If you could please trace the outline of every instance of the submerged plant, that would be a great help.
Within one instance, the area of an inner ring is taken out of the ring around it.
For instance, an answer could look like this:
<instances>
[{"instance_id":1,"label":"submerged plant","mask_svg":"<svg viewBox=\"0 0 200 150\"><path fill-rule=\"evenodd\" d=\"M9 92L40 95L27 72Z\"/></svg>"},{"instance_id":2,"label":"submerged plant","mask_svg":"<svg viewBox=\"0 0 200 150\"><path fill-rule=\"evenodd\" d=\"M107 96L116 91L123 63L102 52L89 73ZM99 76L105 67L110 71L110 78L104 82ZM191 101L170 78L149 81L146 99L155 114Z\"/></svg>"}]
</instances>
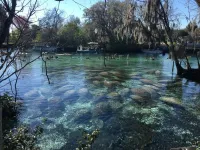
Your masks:
<instances>
[{"instance_id":1,"label":"submerged plant","mask_svg":"<svg viewBox=\"0 0 200 150\"><path fill-rule=\"evenodd\" d=\"M38 126L33 130L28 127L28 126L23 125L16 128L15 128L7 133L4 138L4 147L2 147L6 150L39 150L40 148L35 146L37 141L37 137L40 136L43 131L43 129L42 128Z\"/></svg>"},{"instance_id":2,"label":"submerged plant","mask_svg":"<svg viewBox=\"0 0 200 150\"><path fill-rule=\"evenodd\" d=\"M97 129L95 130L90 134L86 131L84 130L82 134L82 138L78 143L79 147L78 145L78 149L77 147L76 150L90 150L92 146L92 145L97 138L100 132L100 131L101 130Z\"/></svg>"}]
</instances>

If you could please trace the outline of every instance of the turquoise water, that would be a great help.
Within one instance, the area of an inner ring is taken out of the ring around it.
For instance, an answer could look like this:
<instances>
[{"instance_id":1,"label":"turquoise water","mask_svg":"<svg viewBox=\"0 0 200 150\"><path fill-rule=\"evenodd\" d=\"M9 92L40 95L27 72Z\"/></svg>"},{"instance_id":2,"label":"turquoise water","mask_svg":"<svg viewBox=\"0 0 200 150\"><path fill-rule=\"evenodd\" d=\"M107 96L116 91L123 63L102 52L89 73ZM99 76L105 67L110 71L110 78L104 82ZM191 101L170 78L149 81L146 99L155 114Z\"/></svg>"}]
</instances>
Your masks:
<instances>
[{"instance_id":1,"label":"turquoise water","mask_svg":"<svg viewBox=\"0 0 200 150\"><path fill-rule=\"evenodd\" d=\"M106 67L104 66L102 58L97 55L86 56L84 55L74 55L72 56L58 56L58 59L53 59L48 61L48 72L51 84L48 83L41 60L36 61L22 71L18 86L18 94L24 101L24 107L19 117L19 122L29 124L33 127L37 125L42 125L44 132L38 141L38 145L44 150L56 149L57 150L72 150L76 148L78 141L81 137L82 130L86 130L89 133L96 129L100 129L99 137L95 141L91 148L96 150L101 149L123 150L144 149L161 150L182 146L190 146L196 141L200 140L200 132L199 128L200 122L200 85L194 82L189 81L180 78L171 72L172 68L172 62L165 56L156 56L156 60L146 60L145 55L135 55L131 56L127 60L125 55L117 59L106 60ZM193 65L195 65L195 59L189 58ZM9 90L8 86L1 90L2 91Z\"/></svg>"}]
</instances>

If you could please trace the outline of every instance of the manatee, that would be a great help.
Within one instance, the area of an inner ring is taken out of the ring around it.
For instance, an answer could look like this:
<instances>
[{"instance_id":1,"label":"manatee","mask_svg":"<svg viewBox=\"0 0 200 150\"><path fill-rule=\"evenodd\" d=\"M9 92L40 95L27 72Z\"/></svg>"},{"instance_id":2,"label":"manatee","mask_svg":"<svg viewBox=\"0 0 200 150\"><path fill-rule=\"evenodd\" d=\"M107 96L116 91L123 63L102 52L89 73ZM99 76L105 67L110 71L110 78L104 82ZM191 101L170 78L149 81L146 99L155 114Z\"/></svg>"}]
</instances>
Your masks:
<instances>
[{"instance_id":1,"label":"manatee","mask_svg":"<svg viewBox=\"0 0 200 150\"><path fill-rule=\"evenodd\" d=\"M55 97L51 97L47 100L51 103L57 103L61 101L61 98L58 96L53 96Z\"/></svg>"},{"instance_id":2,"label":"manatee","mask_svg":"<svg viewBox=\"0 0 200 150\"><path fill-rule=\"evenodd\" d=\"M108 76L110 74L107 72L100 72L99 75L104 76Z\"/></svg>"},{"instance_id":3,"label":"manatee","mask_svg":"<svg viewBox=\"0 0 200 150\"><path fill-rule=\"evenodd\" d=\"M151 94L149 92L142 88L132 88L131 91L134 95L137 95L141 97L145 100L151 100Z\"/></svg>"},{"instance_id":4,"label":"manatee","mask_svg":"<svg viewBox=\"0 0 200 150\"><path fill-rule=\"evenodd\" d=\"M35 90L30 90L30 91L24 94L25 99L26 98L33 97L39 97L40 94L39 94L38 90L37 90L33 89Z\"/></svg>"},{"instance_id":5,"label":"manatee","mask_svg":"<svg viewBox=\"0 0 200 150\"><path fill-rule=\"evenodd\" d=\"M68 90L70 91L66 91L64 94L64 97L67 98L75 95L76 93L76 91L74 90Z\"/></svg>"},{"instance_id":6,"label":"manatee","mask_svg":"<svg viewBox=\"0 0 200 150\"><path fill-rule=\"evenodd\" d=\"M130 93L130 89L128 88L124 88L119 91L119 92L121 96L125 96L128 95L129 91Z\"/></svg>"},{"instance_id":7,"label":"manatee","mask_svg":"<svg viewBox=\"0 0 200 150\"><path fill-rule=\"evenodd\" d=\"M172 97L168 97L164 96L159 98L161 99L160 100L169 105L176 106L181 106L182 108L182 104L180 100L176 98Z\"/></svg>"},{"instance_id":8,"label":"manatee","mask_svg":"<svg viewBox=\"0 0 200 150\"><path fill-rule=\"evenodd\" d=\"M88 92L89 92L87 88L83 88L79 89L77 93L81 96L88 94Z\"/></svg>"},{"instance_id":9,"label":"manatee","mask_svg":"<svg viewBox=\"0 0 200 150\"><path fill-rule=\"evenodd\" d=\"M140 81L146 84L154 84L154 82L150 80L146 79L140 79Z\"/></svg>"},{"instance_id":10,"label":"manatee","mask_svg":"<svg viewBox=\"0 0 200 150\"><path fill-rule=\"evenodd\" d=\"M96 85L100 85L100 82L96 80L92 82L94 83L92 84Z\"/></svg>"},{"instance_id":11,"label":"manatee","mask_svg":"<svg viewBox=\"0 0 200 150\"><path fill-rule=\"evenodd\" d=\"M103 82L106 87L111 87L112 86L112 82L108 81L105 81Z\"/></svg>"},{"instance_id":12,"label":"manatee","mask_svg":"<svg viewBox=\"0 0 200 150\"><path fill-rule=\"evenodd\" d=\"M145 101L141 96L135 95L130 95L131 99L132 99L139 103L144 103Z\"/></svg>"}]
</instances>

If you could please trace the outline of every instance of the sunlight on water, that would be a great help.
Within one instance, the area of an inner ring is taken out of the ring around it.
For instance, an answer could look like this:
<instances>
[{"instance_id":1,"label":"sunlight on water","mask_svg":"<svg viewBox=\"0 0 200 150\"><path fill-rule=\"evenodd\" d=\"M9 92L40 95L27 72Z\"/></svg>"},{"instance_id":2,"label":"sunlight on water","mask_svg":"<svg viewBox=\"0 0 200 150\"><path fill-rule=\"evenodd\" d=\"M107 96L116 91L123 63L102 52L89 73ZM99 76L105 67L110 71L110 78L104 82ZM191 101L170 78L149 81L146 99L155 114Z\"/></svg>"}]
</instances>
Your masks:
<instances>
[{"instance_id":1,"label":"sunlight on water","mask_svg":"<svg viewBox=\"0 0 200 150\"><path fill-rule=\"evenodd\" d=\"M155 60L146 60L144 55L131 56L127 61L125 56L120 59L113 59L106 62L107 67L104 67L103 60L96 56L82 56L76 55L72 56L58 56L58 59L48 61L48 72L51 82L50 86L47 81L41 60L36 61L23 71L18 84L18 88L19 96L24 99L24 107L18 119L23 123L30 124L31 126L42 125L45 129L43 134L38 143L42 150L59 149L63 150L76 148L77 142L81 135L81 128L90 132L96 129L100 129L100 134L93 146L94 150L103 149L124 149L128 150L139 149L170 149L171 147L186 146L192 145L194 141L200 140L200 132L199 128L200 122L200 85L196 83L182 79L171 73L172 67L172 62L165 57L161 56L157 56Z\"/></svg>"}]
</instances>

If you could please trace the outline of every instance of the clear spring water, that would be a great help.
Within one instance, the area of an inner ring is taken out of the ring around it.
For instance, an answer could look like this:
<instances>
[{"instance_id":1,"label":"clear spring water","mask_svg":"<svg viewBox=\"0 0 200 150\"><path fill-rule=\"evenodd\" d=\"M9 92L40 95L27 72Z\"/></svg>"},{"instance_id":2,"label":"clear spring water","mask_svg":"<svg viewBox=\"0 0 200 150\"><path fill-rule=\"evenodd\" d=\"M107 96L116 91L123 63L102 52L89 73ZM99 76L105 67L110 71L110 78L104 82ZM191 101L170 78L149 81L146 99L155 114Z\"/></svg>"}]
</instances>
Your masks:
<instances>
[{"instance_id":1,"label":"clear spring water","mask_svg":"<svg viewBox=\"0 0 200 150\"><path fill-rule=\"evenodd\" d=\"M38 140L38 144L42 150L48 150L52 149L61 150L72 150L76 148L81 137L82 128L90 133L90 132L96 129L100 129L99 136L91 147L96 150L104 150L108 149L117 150L130 150L137 149L154 150L169 149L173 147L186 146L191 146L193 142L200 140L200 84L182 79L171 73L172 67L172 62L165 56L157 56L155 60L146 60L146 55L136 55L130 56L128 61L124 55L119 59L113 59L106 61L106 67L104 66L103 61L98 55L90 55L89 57L84 55L71 56L58 56L58 59L48 60L48 72L51 84L48 84L41 60L35 62L22 71L18 86L18 95L24 99L24 107L19 117L19 121L33 126L40 125L44 128L44 132ZM195 59L189 58L193 65L195 65ZM1 92L9 90L8 87L4 87Z\"/></svg>"}]
</instances>

